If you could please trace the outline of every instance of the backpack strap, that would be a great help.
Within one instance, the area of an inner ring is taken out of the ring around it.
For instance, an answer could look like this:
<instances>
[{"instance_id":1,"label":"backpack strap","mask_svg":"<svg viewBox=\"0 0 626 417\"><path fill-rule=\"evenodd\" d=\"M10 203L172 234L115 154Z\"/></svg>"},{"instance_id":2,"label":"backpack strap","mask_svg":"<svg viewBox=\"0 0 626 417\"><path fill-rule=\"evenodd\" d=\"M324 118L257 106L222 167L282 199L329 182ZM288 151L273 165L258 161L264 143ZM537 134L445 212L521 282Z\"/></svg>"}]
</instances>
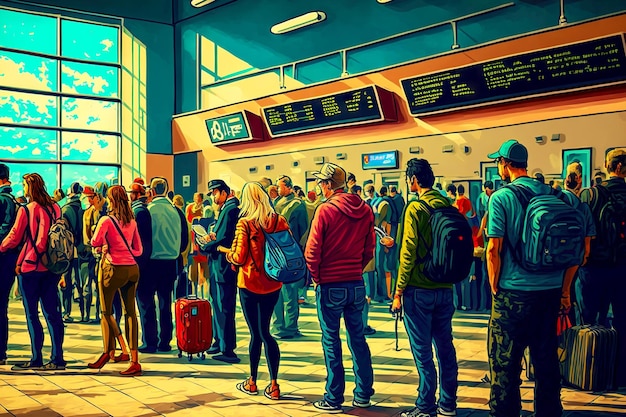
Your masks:
<instances>
[{"instance_id":1,"label":"backpack strap","mask_svg":"<svg viewBox=\"0 0 626 417\"><path fill-rule=\"evenodd\" d=\"M32 233L30 227L30 214L28 209L26 205L23 206L27 217L26 234L27 238L31 241L33 249L36 255L37 262L35 264L35 268L38 266L41 261L43 254L41 254L37 251L36 242L38 235L38 233L35 234L35 237L32 236ZM29 262L26 260L24 260L24 262Z\"/></svg>"},{"instance_id":2,"label":"backpack strap","mask_svg":"<svg viewBox=\"0 0 626 417\"><path fill-rule=\"evenodd\" d=\"M124 242L129 252L133 258L135 258L130 247L130 246L125 238L121 229L117 223L116 219L111 216L104 216L111 219L111 221L117 230L119 234Z\"/></svg>"}]
</instances>

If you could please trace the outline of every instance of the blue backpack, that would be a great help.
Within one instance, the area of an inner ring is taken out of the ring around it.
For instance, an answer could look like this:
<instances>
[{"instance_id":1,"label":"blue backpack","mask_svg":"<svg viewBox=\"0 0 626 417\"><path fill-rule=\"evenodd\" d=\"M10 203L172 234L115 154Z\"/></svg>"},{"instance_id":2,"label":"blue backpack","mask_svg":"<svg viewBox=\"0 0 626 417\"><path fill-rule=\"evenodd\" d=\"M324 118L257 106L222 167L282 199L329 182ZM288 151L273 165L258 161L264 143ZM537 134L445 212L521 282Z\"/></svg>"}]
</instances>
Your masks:
<instances>
[{"instance_id":1,"label":"blue backpack","mask_svg":"<svg viewBox=\"0 0 626 417\"><path fill-rule=\"evenodd\" d=\"M506 187L512 191L522 206L523 213L521 238L516 248L513 248L513 255L522 268L530 272L539 272L562 271L570 267L581 264L584 256L585 222L582 213L569 203L563 192L550 188L550 194L535 194L527 187L511 184Z\"/></svg>"},{"instance_id":2,"label":"blue backpack","mask_svg":"<svg viewBox=\"0 0 626 417\"><path fill-rule=\"evenodd\" d=\"M305 278L307 272L307 268L302 250L291 234L289 229L281 231L275 231L270 233L263 230L265 238L264 259L264 270L269 278L286 284L296 282Z\"/></svg>"},{"instance_id":3,"label":"blue backpack","mask_svg":"<svg viewBox=\"0 0 626 417\"><path fill-rule=\"evenodd\" d=\"M466 218L454 207L450 206L434 208L422 200L420 202L430 214L429 224L431 229L432 244L429 248L420 232L418 235L427 248L427 254L419 261L423 266L423 272L426 277L433 282L454 284L462 281L468 277L473 261L473 249L472 230Z\"/></svg>"}]
</instances>

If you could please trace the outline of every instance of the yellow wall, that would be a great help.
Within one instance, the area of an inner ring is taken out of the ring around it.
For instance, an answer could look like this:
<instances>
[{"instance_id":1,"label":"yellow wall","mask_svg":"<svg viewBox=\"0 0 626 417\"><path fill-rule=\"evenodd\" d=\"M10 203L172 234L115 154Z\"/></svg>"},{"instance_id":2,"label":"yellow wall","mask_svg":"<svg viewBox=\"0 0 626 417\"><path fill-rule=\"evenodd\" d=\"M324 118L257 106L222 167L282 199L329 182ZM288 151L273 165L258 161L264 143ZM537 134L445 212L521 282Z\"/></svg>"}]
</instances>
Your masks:
<instances>
[{"instance_id":1,"label":"yellow wall","mask_svg":"<svg viewBox=\"0 0 626 417\"><path fill-rule=\"evenodd\" d=\"M324 156L333 162L337 152L347 152L348 160L338 162L357 174L359 182L371 176L371 171L363 172L360 168L360 153L397 149L401 151L400 168L413 156L407 152L409 147L418 146L424 149L422 156L435 165L435 174L450 178L479 178L480 161L486 161L486 153L495 149L506 139L515 138L529 146L531 171L538 170L548 174L557 173L561 171L561 149L594 146L594 169L600 167L604 150L611 146L623 145L626 128L626 86L617 86L513 102L419 118L414 118L409 114L399 80L403 78L544 48L620 33L626 28L626 16L622 15L580 25L560 29L444 56L371 74L354 77L223 107L175 117L173 121L173 153L200 150L198 184L206 184L207 179L220 177L230 180L233 187L238 188L246 181L266 176L274 178L281 174L291 174L296 184L305 185L304 171L316 169L311 157ZM242 110L259 114L262 107L358 88L373 83L395 93L398 107L398 122L344 128L274 139L259 143L247 143L215 148L210 142L204 120ZM441 146L455 144L455 153L442 154ZM546 136L548 144L540 145L535 143L535 136ZM550 137L556 133L562 134L562 142L551 142ZM467 155L461 151L463 145L470 146L471 152ZM248 169L257 165L258 173L250 175ZM300 166L292 168L292 160L300 160ZM266 164L274 164L274 170L265 171Z\"/></svg>"}]
</instances>

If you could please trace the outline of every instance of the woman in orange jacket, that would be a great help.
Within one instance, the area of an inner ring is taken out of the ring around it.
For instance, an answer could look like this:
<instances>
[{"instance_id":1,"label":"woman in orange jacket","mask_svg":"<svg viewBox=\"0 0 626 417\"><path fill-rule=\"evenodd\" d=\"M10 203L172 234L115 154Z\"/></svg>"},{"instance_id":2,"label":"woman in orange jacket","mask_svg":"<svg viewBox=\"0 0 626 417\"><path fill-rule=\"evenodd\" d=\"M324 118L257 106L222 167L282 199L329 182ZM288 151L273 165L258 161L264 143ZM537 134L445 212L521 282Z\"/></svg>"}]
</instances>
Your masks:
<instances>
[{"instance_id":1,"label":"woman in orange jacket","mask_svg":"<svg viewBox=\"0 0 626 417\"><path fill-rule=\"evenodd\" d=\"M246 184L242 190L240 218L236 227L235 237L230 249L222 247L217 248L226 254L227 260L238 267L238 285L242 310L251 334L249 349L250 363L250 377L237 385L237 389L250 395L257 395L258 391L256 383L261 352L261 344L265 345L265 350L271 381L264 391L264 395L268 398L276 400L280 399L280 391L277 379L280 357L278 345L270 333L270 320L283 283L270 279L266 274L264 268L264 256L265 238L263 230L267 232L283 231L289 229L287 221L283 216L277 214L270 202L269 196L260 184L252 182Z\"/></svg>"}]
</instances>

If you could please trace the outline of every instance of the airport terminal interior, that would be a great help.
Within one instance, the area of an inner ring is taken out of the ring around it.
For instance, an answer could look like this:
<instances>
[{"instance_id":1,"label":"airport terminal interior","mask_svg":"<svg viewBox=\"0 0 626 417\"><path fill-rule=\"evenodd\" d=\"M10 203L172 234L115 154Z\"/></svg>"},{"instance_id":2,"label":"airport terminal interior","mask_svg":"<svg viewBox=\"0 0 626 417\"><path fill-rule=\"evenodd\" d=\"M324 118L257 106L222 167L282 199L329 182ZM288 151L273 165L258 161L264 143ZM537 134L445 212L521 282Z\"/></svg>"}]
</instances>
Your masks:
<instances>
[{"instance_id":1,"label":"airport terminal interior","mask_svg":"<svg viewBox=\"0 0 626 417\"><path fill-rule=\"evenodd\" d=\"M166 178L170 189L190 205L196 193L210 194L208 183L220 179L238 195L247 182L288 177L307 195L316 191L316 171L331 162L354 174L357 186L394 187L406 202L411 193L405 173L410 158L427 159L444 192L449 185L462 186L475 207L488 180L497 190L503 183L493 158L486 156L513 138L528 149L528 174L556 187L565 187L568 164L579 162L583 187L591 187L599 176L606 176L605 157L609 150L626 145L626 0L304 0L0 0L0 163L8 165L14 196L24 196L22 176L39 172L49 192L68 189L74 183L93 188L97 182L128 187L137 179ZM235 385L247 377L250 334L237 298L237 353L242 363L230 364L203 357L179 357L174 335L171 352L140 353L143 375L125 379L117 374L127 366L111 363L98 372L86 365L103 352L100 324L66 321L64 349L68 367L57 371L12 371L10 366L30 359L29 332L19 292L12 289L8 306L9 324L7 363L0 366L0 416L237 416L303 416L326 415L311 404L322 397L327 376L313 286L300 303L300 337L280 340L279 401L243 394ZM346 391L343 413L361 416L394 416L414 406L419 380L403 321L390 313L390 303L371 301L369 324L376 332L367 336L373 363L375 391L369 409L352 405L354 378L352 359L342 330ZM457 416L488 416L490 391L487 338L490 313L485 304L457 299L452 331L459 365ZM612 386L597 390L584 390L563 384L561 396L565 416L626 416L626 387ZM535 392L532 375L521 372L522 415L531 416ZM260 388L270 381L263 355L259 372ZM44 358L50 350L50 337L45 329Z\"/></svg>"}]
</instances>

